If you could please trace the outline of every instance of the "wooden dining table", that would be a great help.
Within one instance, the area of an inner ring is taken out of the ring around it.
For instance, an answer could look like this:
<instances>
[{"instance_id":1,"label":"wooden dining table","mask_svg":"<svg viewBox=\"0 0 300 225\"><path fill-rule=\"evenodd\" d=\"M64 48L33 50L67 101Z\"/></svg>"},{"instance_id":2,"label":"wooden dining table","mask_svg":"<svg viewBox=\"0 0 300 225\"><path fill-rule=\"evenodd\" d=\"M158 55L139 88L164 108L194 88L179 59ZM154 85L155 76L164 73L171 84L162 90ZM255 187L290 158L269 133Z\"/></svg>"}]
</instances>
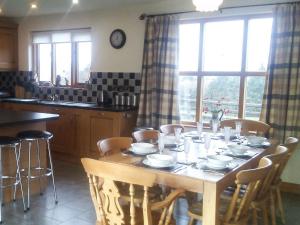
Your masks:
<instances>
[{"instance_id":1,"label":"wooden dining table","mask_svg":"<svg viewBox=\"0 0 300 225\"><path fill-rule=\"evenodd\" d=\"M211 140L210 148L208 150L204 148L204 143L192 143L188 155L183 151L176 151L165 148L164 150L164 154L173 155L177 163L174 169L158 169L145 166L142 162L145 158L145 156L140 156L128 153L121 152L106 156L100 159L100 160L112 162L118 164L123 164L130 165L137 168L137 169L150 171L155 174L157 178L156 183L161 185L165 185L174 188L182 188L189 191L203 194L203 225L220 225L219 216L220 195L228 186L233 185L238 172L245 169L254 168L258 165L259 160L264 156L273 152L278 143L276 140L269 140L270 146L263 148L255 148L251 147L248 151L253 153L248 159L233 157L233 168L223 173L216 171L201 169L201 165L206 161L203 157L203 153L208 154L225 154L227 146L224 140L216 138L216 139Z\"/></svg>"}]
</instances>

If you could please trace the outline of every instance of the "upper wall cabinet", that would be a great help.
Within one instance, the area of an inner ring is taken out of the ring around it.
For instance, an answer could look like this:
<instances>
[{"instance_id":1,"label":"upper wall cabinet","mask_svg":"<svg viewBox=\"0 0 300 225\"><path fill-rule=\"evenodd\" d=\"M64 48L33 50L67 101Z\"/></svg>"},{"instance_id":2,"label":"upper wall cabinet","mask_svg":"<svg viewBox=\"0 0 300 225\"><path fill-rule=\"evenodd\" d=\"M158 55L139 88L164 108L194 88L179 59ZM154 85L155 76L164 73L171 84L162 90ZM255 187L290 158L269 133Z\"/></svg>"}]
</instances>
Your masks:
<instances>
[{"instance_id":1,"label":"upper wall cabinet","mask_svg":"<svg viewBox=\"0 0 300 225\"><path fill-rule=\"evenodd\" d=\"M4 21L0 20L0 71L13 70L17 70L18 64L18 29L17 24L12 23L7 21Z\"/></svg>"}]
</instances>

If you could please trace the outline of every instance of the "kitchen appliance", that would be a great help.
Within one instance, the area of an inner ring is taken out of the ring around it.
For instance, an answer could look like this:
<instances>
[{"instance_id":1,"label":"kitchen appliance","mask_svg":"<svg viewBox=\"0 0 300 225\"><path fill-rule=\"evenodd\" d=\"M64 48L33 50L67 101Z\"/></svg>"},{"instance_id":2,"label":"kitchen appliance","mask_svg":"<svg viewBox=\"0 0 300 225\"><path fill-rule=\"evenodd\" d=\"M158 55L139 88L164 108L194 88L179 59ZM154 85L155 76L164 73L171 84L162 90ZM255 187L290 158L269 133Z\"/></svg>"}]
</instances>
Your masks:
<instances>
[{"instance_id":1,"label":"kitchen appliance","mask_svg":"<svg viewBox=\"0 0 300 225\"><path fill-rule=\"evenodd\" d=\"M111 105L109 104L111 104L111 100L110 100L107 92L105 91L100 91L99 93L98 91L97 100L97 104L101 106Z\"/></svg>"}]
</instances>

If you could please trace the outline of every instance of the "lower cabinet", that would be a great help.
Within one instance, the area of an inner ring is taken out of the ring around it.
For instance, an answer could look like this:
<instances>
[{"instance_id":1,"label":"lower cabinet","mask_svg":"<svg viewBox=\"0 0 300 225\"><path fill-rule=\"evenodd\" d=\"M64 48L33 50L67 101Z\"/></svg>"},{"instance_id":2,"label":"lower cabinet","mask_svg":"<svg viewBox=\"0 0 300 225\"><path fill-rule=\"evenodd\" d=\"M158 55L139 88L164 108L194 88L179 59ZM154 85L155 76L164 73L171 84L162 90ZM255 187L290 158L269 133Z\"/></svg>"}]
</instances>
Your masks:
<instances>
[{"instance_id":1,"label":"lower cabinet","mask_svg":"<svg viewBox=\"0 0 300 225\"><path fill-rule=\"evenodd\" d=\"M47 130L54 134L51 146L54 158L72 162L80 162L80 158L85 157L89 157L97 159L100 155L97 146L97 142L102 139L119 136L130 136L130 138L136 122L136 112L111 112L73 108L29 104L9 103L1 103L1 108L22 111L31 111L49 113L55 113L60 115L59 119L47 122Z\"/></svg>"}]
</instances>

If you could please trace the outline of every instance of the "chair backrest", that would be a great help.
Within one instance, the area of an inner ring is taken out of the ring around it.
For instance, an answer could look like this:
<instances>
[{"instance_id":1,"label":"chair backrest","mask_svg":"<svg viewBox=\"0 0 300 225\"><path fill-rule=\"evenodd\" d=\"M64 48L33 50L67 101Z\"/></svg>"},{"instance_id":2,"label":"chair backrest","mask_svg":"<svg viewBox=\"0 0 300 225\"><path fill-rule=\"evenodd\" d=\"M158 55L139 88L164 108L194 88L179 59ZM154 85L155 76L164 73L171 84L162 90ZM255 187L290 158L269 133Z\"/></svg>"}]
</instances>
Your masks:
<instances>
[{"instance_id":1,"label":"chair backrest","mask_svg":"<svg viewBox=\"0 0 300 225\"><path fill-rule=\"evenodd\" d=\"M168 125L164 125L160 126L160 129L162 133L167 134L174 134L175 132L175 128L181 128L183 133L184 131L184 126L180 124L166 124Z\"/></svg>"},{"instance_id":2,"label":"chair backrest","mask_svg":"<svg viewBox=\"0 0 300 225\"><path fill-rule=\"evenodd\" d=\"M158 140L159 132L160 131L154 130L142 130L140 131L135 131L133 134L134 139L138 142L149 141L156 141Z\"/></svg>"},{"instance_id":3,"label":"chair backrest","mask_svg":"<svg viewBox=\"0 0 300 225\"><path fill-rule=\"evenodd\" d=\"M285 157L284 161L283 161L278 169L277 173L272 183L275 185L280 183L281 181L281 176L289 160L295 151L296 151L299 141L298 139L293 137L289 137L288 139L287 137L285 144L283 146L287 148L288 152L287 157Z\"/></svg>"},{"instance_id":4,"label":"chair backrest","mask_svg":"<svg viewBox=\"0 0 300 225\"><path fill-rule=\"evenodd\" d=\"M233 127L231 128L235 129L235 122L239 121L242 125L242 129L241 134L243 135L252 134L250 133L260 134L265 136L267 134L271 127L267 124L263 122L259 121L250 120L240 119L228 119L230 120L225 120L221 121L220 126L222 128L224 128L226 126Z\"/></svg>"},{"instance_id":5,"label":"chair backrest","mask_svg":"<svg viewBox=\"0 0 300 225\"><path fill-rule=\"evenodd\" d=\"M109 138L102 140L100 140L97 144L98 148L100 152L101 156L109 155L114 153L119 152L130 147L133 141L132 138L128 137L111 137L113 138Z\"/></svg>"},{"instance_id":6,"label":"chair backrest","mask_svg":"<svg viewBox=\"0 0 300 225\"><path fill-rule=\"evenodd\" d=\"M132 225L137 224L137 220L143 219L143 223L139 223L139 224L152 225L152 219L151 210L161 210L160 224L165 225L170 223L174 207L175 199L182 193L181 191L175 192L167 197L170 197L163 202L151 204L148 197L148 189L153 186L156 179L155 174L144 170L141 170L131 166L123 165L86 158L81 159L84 168L88 176L91 194L94 204L97 216L97 224L106 225L125 225L129 224ZM138 210L136 208L134 200L137 196L135 191L136 185L142 186L144 191L143 196L142 215L137 215ZM129 205L121 201L121 195L116 182L120 182L128 184L128 191L130 198Z\"/></svg>"},{"instance_id":7,"label":"chair backrest","mask_svg":"<svg viewBox=\"0 0 300 225\"><path fill-rule=\"evenodd\" d=\"M266 197L269 193L271 188L272 183L274 183L274 180L277 179L278 173L280 173L280 170L283 164L285 163L288 156L288 150L286 147L282 146L278 146L273 154L266 156L264 156L272 161L272 168L269 173L267 177L265 178L261 187L258 193L258 199L262 199Z\"/></svg>"},{"instance_id":8,"label":"chair backrest","mask_svg":"<svg viewBox=\"0 0 300 225\"><path fill-rule=\"evenodd\" d=\"M237 188L236 188L224 218L224 223L236 223L243 224L248 219L251 202L255 200L257 196L258 191L262 185L262 181L266 178L269 173L271 169L272 164L271 160L266 158L262 158L259 163L259 168L240 171L236 176L236 180ZM246 189L243 195L240 194L242 187Z\"/></svg>"}]
</instances>

